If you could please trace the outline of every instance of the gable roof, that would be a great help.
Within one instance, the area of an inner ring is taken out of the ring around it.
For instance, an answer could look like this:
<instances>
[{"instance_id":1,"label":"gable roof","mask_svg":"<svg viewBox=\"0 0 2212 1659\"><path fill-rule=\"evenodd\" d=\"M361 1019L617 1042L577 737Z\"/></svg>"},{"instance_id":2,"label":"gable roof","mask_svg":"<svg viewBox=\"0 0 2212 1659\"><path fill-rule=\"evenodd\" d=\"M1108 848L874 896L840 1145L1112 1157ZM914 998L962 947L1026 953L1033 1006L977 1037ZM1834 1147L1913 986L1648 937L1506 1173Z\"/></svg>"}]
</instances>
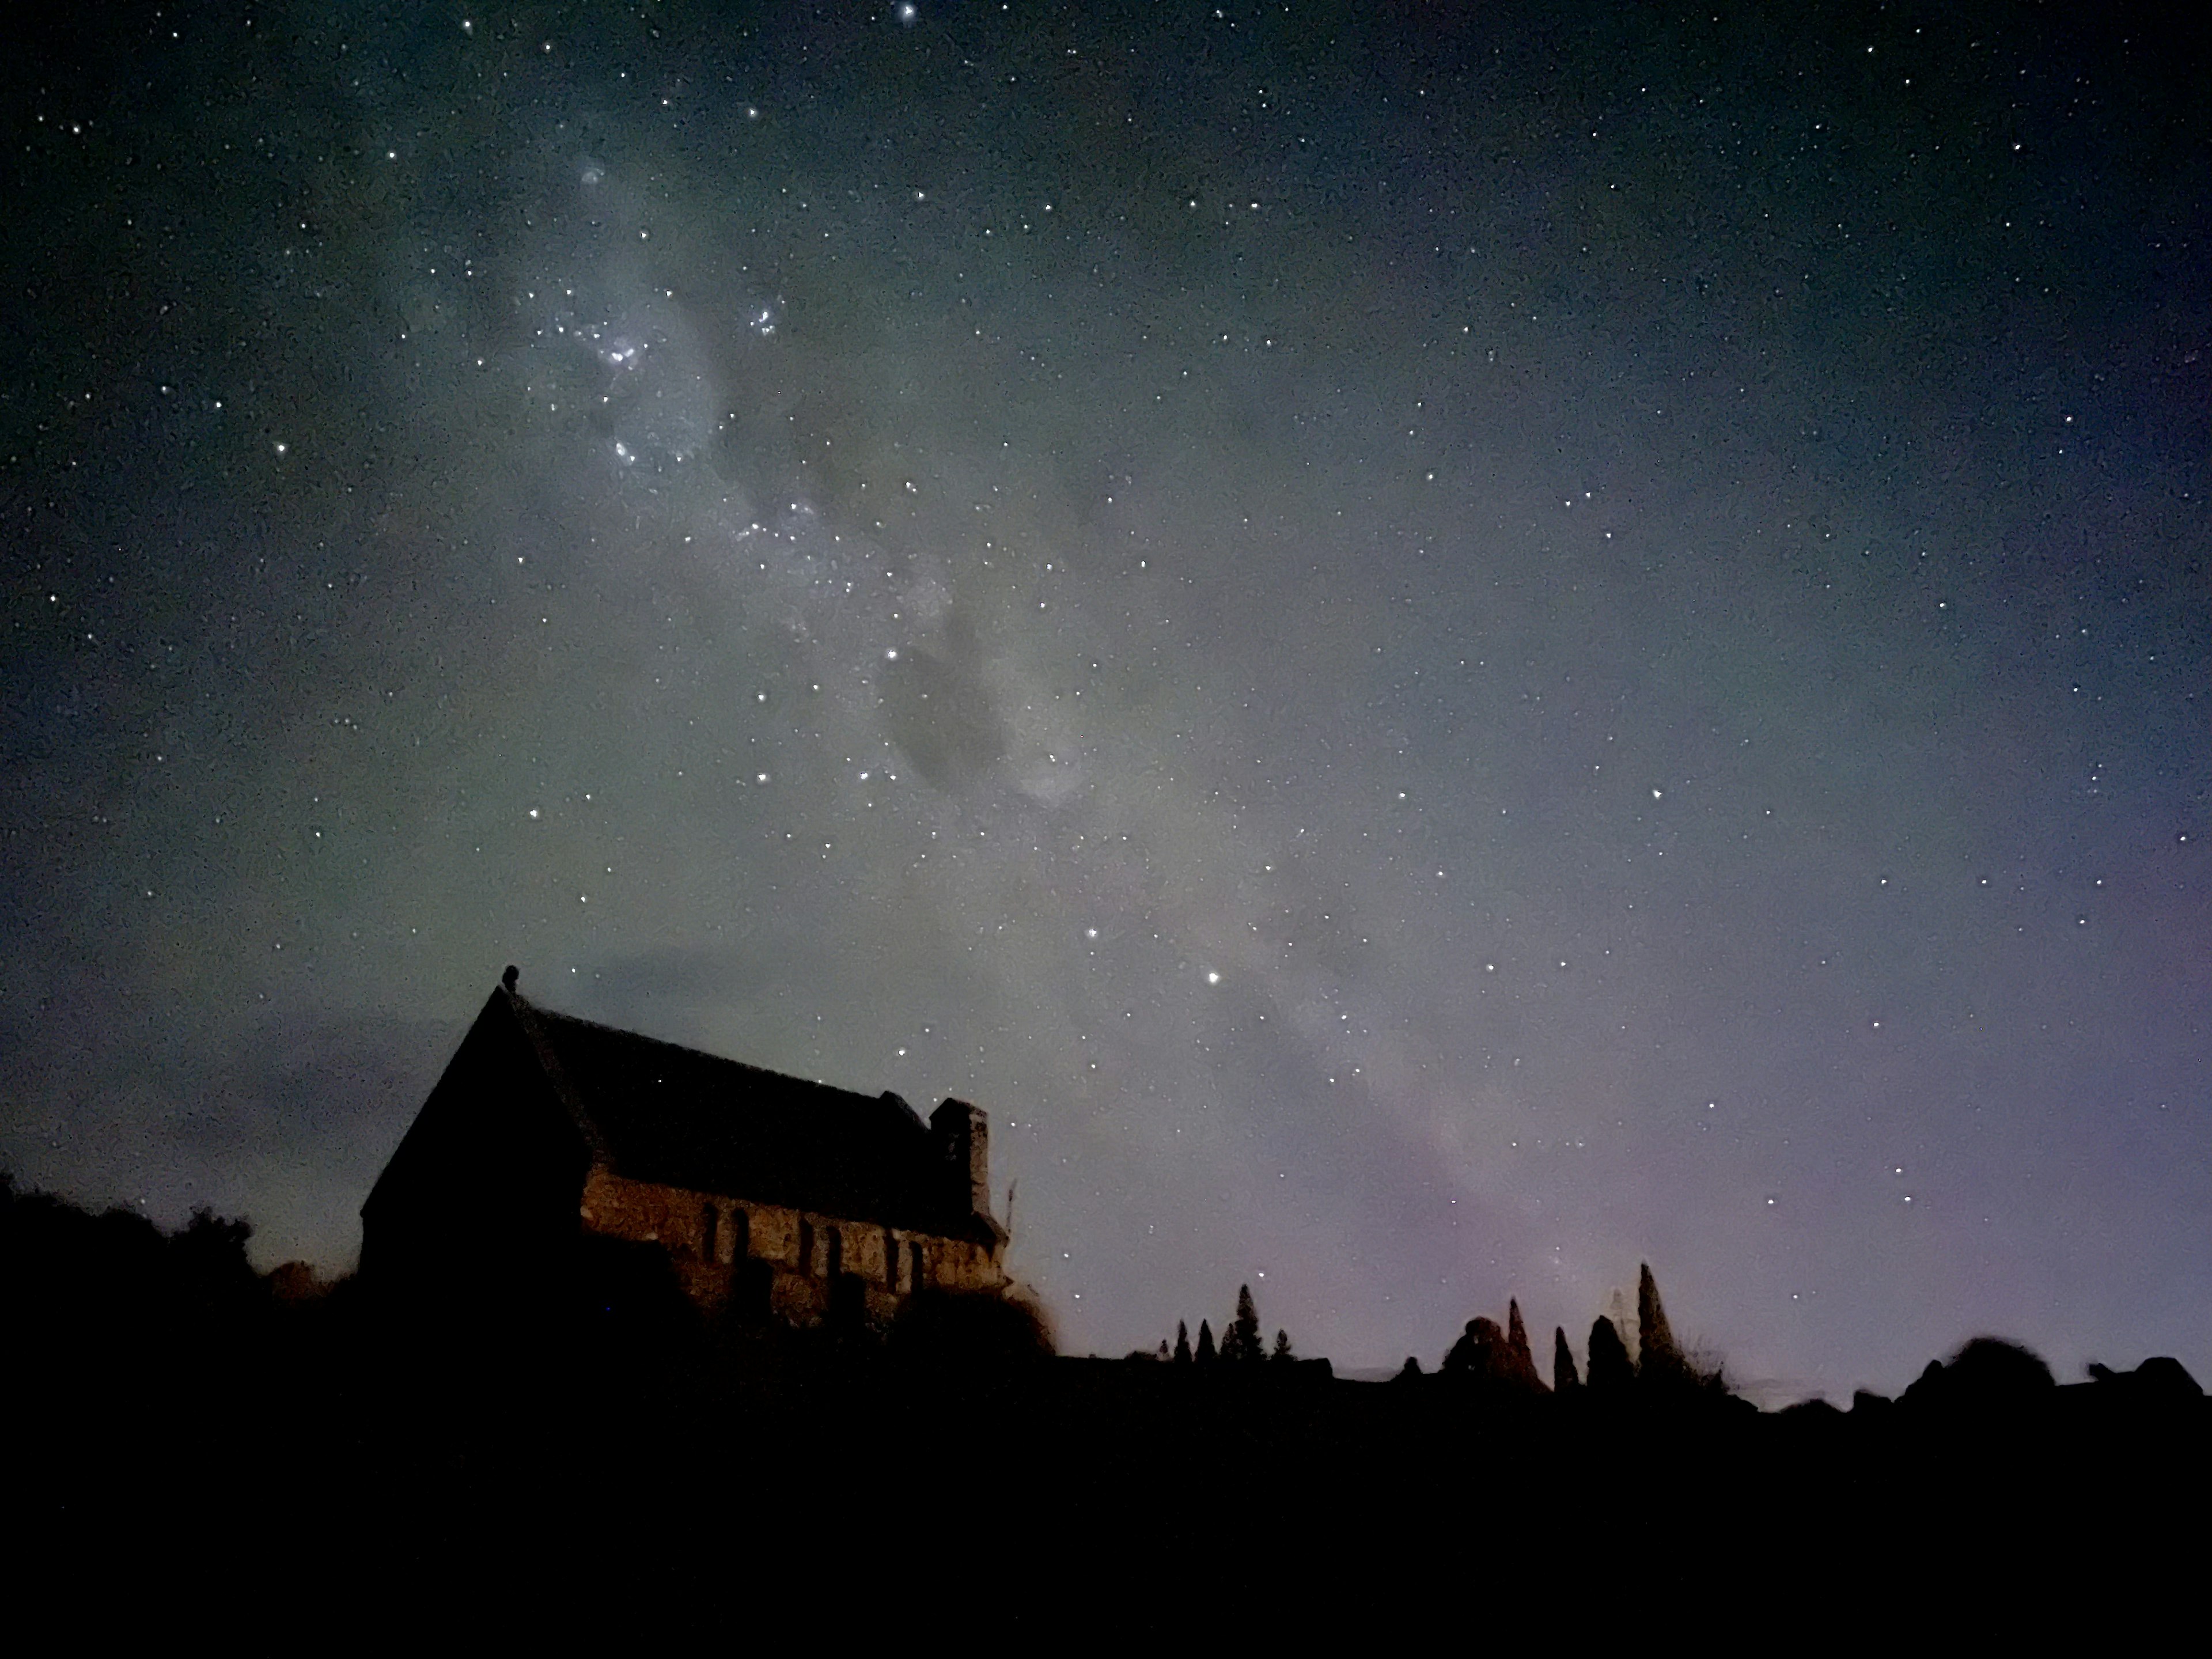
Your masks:
<instances>
[{"instance_id":1,"label":"gable roof","mask_svg":"<svg viewBox=\"0 0 2212 1659\"><path fill-rule=\"evenodd\" d=\"M868 1096L791 1077L536 1006L504 988L494 999L504 998L599 1164L627 1178L983 1243L1003 1242L1004 1231L994 1218L972 1208L964 1145L955 1157L949 1133L966 1123L967 1108L949 1101L943 1130L932 1129L896 1093Z\"/></svg>"}]
</instances>

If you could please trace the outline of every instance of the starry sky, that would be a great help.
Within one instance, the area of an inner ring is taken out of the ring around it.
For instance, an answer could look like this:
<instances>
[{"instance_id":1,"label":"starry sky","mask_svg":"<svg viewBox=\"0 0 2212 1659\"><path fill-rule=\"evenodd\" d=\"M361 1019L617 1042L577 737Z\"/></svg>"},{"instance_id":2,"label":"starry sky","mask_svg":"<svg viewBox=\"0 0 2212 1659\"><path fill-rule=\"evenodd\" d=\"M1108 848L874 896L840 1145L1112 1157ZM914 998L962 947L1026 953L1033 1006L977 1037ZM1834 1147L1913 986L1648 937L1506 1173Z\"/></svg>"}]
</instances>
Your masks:
<instances>
[{"instance_id":1,"label":"starry sky","mask_svg":"<svg viewBox=\"0 0 2212 1659\"><path fill-rule=\"evenodd\" d=\"M301 4L80 11L21 39L6 76L0 478L6 629L0 688L0 1159L21 1179L175 1222L200 1202L254 1218L259 1259L349 1262L365 1191L506 963L538 1002L855 1089L983 1104L1014 1255L1075 1352L1144 1347L1255 1288L1264 1323L1349 1369L1436 1357L1476 1313L1582 1331L1649 1260L1680 1332L1773 1399L1900 1385L1978 1330L2027 1340L2063 1375L2163 1352L2212 1376L2212 910L2206 471L2212 311L2204 42L2104 8L1085 4Z\"/></svg>"}]
</instances>

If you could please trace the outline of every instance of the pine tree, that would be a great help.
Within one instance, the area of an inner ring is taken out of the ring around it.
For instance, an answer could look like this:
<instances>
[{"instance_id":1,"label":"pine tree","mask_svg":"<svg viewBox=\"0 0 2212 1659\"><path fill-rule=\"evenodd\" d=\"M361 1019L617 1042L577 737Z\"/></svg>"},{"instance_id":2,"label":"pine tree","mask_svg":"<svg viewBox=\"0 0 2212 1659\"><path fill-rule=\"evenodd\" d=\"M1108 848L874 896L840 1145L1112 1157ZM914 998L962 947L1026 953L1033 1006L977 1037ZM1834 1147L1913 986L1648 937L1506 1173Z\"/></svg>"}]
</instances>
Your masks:
<instances>
[{"instance_id":1,"label":"pine tree","mask_svg":"<svg viewBox=\"0 0 2212 1659\"><path fill-rule=\"evenodd\" d=\"M1674 1382L1686 1379L1689 1371L1673 1335L1649 1264L1641 1264L1638 1298L1638 1374L1651 1382Z\"/></svg>"},{"instance_id":2,"label":"pine tree","mask_svg":"<svg viewBox=\"0 0 2212 1659\"><path fill-rule=\"evenodd\" d=\"M1296 1358L1285 1331L1278 1329L1270 1358L1274 1361L1286 1362Z\"/></svg>"},{"instance_id":3,"label":"pine tree","mask_svg":"<svg viewBox=\"0 0 2212 1659\"><path fill-rule=\"evenodd\" d=\"M1158 1346L1157 1358L1162 1362L1168 1362L1170 1358L1170 1351L1169 1343L1163 1338Z\"/></svg>"},{"instance_id":4,"label":"pine tree","mask_svg":"<svg viewBox=\"0 0 2212 1659\"><path fill-rule=\"evenodd\" d=\"M1199 1338L1194 1354L1194 1364L1211 1364L1217 1358L1217 1353L1214 1339L1208 1322L1202 1319Z\"/></svg>"},{"instance_id":5,"label":"pine tree","mask_svg":"<svg viewBox=\"0 0 2212 1659\"><path fill-rule=\"evenodd\" d=\"M1587 1348L1589 1387L1595 1392L1607 1392L1632 1386L1636 1372L1618 1331L1611 1320L1601 1316L1593 1322Z\"/></svg>"},{"instance_id":6,"label":"pine tree","mask_svg":"<svg viewBox=\"0 0 2212 1659\"><path fill-rule=\"evenodd\" d=\"M1186 1323L1179 1319L1173 1355L1174 1363L1191 1363L1193 1355Z\"/></svg>"},{"instance_id":7,"label":"pine tree","mask_svg":"<svg viewBox=\"0 0 2212 1659\"><path fill-rule=\"evenodd\" d=\"M1575 1361L1562 1328L1555 1328L1553 1368L1554 1375L1553 1384L1555 1392L1564 1394L1581 1388L1581 1379L1577 1374Z\"/></svg>"},{"instance_id":8,"label":"pine tree","mask_svg":"<svg viewBox=\"0 0 2212 1659\"><path fill-rule=\"evenodd\" d=\"M1509 1322L1505 1346L1505 1362L1512 1380L1540 1393L1543 1386L1534 1362L1526 1327L1516 1298L1509 1298Z\"/></svg>"},{"instance_id":9,"label":"pine tree","mask_svg":"<svg viewBox=\"0 0 2212 1659\"><path fill-rule=\"evenodd\" d=\"M1617 1288L1612 1295L1606 1316L1613 1325L1616 1334L1621 1340L1632 1367L1635 1357L1632 1343L1636 1334L1635 1324L1629 1316L1629 1310L1623 1293Z\"/></svg>"},{"instance_id":10,"label":"pine tree","mask_svg":"<svg viewBox=\"0 0 2212 1659\"><path fill-rule=\"evenodd\" d=\"M1219 1354L1224 1360L1250 1363L1266 1358L1265 1342L1249 1285L1240 1286L1235 1318L1224 1333Z\"/></svg>"}]
</instances>

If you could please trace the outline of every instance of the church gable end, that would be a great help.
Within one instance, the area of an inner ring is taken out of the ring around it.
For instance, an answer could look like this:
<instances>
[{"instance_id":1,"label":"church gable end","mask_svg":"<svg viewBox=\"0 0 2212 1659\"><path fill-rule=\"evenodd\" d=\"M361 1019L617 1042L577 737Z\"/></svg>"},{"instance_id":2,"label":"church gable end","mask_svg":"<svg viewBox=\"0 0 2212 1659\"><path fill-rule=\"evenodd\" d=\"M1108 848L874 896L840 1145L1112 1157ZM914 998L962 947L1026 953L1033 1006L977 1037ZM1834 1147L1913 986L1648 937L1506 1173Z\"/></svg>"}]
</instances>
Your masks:
<instances>
[{"instance_id":1,"label":"church gable end","mask_svg":"<svg viewBox=\"0 0 2212 1659\"><path fill-rule=\"evenodd\" d=\"M363 1272L380 1277L447 1276L489 1261L509 1261L552 1250L577 1233L577 1200L592 1160L586 1138L562 1103L506 989L489 998L363 1205Z\"/></svg>"}]
</instances>

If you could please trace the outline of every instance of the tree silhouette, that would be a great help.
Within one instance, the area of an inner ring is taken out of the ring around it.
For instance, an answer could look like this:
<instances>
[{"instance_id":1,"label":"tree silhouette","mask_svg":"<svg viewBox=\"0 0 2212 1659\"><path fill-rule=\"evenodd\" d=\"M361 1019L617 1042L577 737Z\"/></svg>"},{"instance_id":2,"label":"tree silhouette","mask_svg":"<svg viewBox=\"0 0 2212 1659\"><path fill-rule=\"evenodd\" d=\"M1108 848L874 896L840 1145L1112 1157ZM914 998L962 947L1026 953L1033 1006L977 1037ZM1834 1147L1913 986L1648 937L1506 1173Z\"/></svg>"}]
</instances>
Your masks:
<instances>
[{"instance_id":1,"label":"tree silhouette","mask_svg":"<svg viewBox=\"0 0 2212 1659\"><path fill-rule=\"evenodd\" d=\"M1619 1333L1610 1319L1601 1316L1594 1321L1587 1344L1588 1384L1594 1392L1609 1392L1631 1387L1637 1375Z\"/></svg>"},{"instance_id":2,"label":"tree silhouette","mask_svg":"<svg viewBox=\"0 0 2212 1659\"><path fill-rule=\"evenodd\" d=\"M1664 1384L1689 1380L1690 1370L1674 1340L1649 1264L1641 1264L1638 1297L1638 1376L1648 1382Z\"/></svg>"},{"instance_id":3,"label":"tree silhouette","mask_svg":"<svg viewBox=\"0 0 2212 1659\"><path fill-rule=\"evenodd\" d=\"M1556 1392L1563 1394L1580 1389L1581 1382L1563 1327L1555 1327L1553 1364L1553 1386Z\"/></svg>"},{"instance_id":4,"label":"tree silhouette","mask_svg":"<svg viewBox=\"0 0 2212 1659\"><path fill-rule=\"evenodd\" d=\"M1225 1360L1250 1363L1266 1358L1265 1342L1249 1285L1240 1285L1235 1317L1223 1335L1219 1356Z\"/></svg>"},{"instance_id":5,"label":"tree silhouette","mask_svg":"<svg viewBox=\"0 0 2212 1659\"><path fill-rule=\"evenodd\" d=\"M1509 1299L1509 1322L1504 1356L1506 1370L1513 1382L1534 1392L1541 1392L1544 1386L1535 1364L1526 1327L1516 1298Z\"/></svg>"},{"instance_id":6,"label":"tree silhouette","mask_svg":"<svg viewBox=\"0 0 2212 1659\"><path fill-rule=\"evenodd\" d=\"M1273 1350L1269 1357L1273 1361L1289 1361L1295 1358L1290 1340L1285 1331L1279 1329L1276 1334Z\"/></svg>"},{"instance_id":7,"label":"tree silhouette","mask_svg":"<svg viewBox=\"0 0 2212 1659\"><path fill-rule=\"evenodd\" d=\"M1495 1322L1485 1316L1470 1320L1445 1357L1439 1370L1445 1373L1484 1379L1496 1377L1502 1370L1504 1338Z\"/></svg>"},{"instance_id":8,"label":"tree silhouette","mask_svg":"<svg viewBox=\"0 0 2212 1659\"><path fill-rule=\"evenodd\" d=\"M1215 1341L1208 1322L1202 1318L1200 1334L1194 1358L1196 1364L1212 1364L1217 1358Z\"/></svg>"},{"instance_id":9,"label":"tree silhouette","mask_svg":"<svg viewBox=\"0 0 2212 1659\"><path fill-rule=\"evenodd\" d=\"M1186 1322L1179 1320L1173 1353L1173 1362L1189 1364L1194 1358Z\"/></svg>"},{"instance_id":10,"label":"tree silhouette","mask_svg":"<svg viewBox=\"0 0 2212 1659\"><path fill-rule=\"evenodd\" d=\"M1918 1379L1906 1389L1899 1404L1910 1408L1972 1409L1985 1413L2017 1408L2050 1394L2056 1384L2048 1364L2032 1351L2015 1342L1986 1335L1972 1338L1947 1363L1931 1360Z\"/></svg>"}]
</instances>

